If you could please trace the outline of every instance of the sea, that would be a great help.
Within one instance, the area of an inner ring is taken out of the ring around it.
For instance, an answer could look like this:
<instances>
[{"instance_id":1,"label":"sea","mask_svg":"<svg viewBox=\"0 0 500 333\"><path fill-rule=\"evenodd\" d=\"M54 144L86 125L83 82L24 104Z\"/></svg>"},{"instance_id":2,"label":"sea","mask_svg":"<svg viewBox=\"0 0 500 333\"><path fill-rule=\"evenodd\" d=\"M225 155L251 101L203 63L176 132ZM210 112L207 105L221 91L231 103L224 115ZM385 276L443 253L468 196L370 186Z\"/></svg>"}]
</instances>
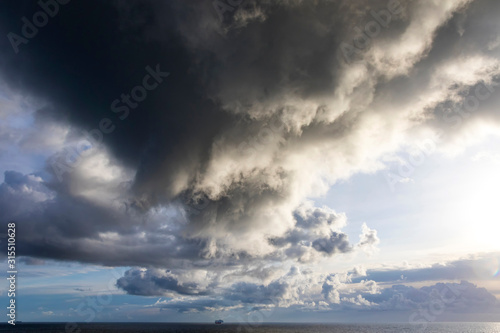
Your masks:
<instances>
[{"instance_id":1,"label":"sea","mask_svg":"<svg viewBox=\"0 0 500 333\"><path fill-rule=\"evenodd\" d=\"M425 325L417 326L410 324L313 324L279 323L255 325L231 323L219 325L211 324L151 323L79 323L69 327L64 323L23 323L15 325L15 328L8 324L0 324L0 332L31 332L84 333L88 332L97 333L119 332L130 333L154 333L158 332L193 333L209 333L224 332L229 333L233 332L242 333L246 332L257 333L379 333L403 332L428 333L500 333L500 323L429 323Z\"/></svg>"}]
</instances>

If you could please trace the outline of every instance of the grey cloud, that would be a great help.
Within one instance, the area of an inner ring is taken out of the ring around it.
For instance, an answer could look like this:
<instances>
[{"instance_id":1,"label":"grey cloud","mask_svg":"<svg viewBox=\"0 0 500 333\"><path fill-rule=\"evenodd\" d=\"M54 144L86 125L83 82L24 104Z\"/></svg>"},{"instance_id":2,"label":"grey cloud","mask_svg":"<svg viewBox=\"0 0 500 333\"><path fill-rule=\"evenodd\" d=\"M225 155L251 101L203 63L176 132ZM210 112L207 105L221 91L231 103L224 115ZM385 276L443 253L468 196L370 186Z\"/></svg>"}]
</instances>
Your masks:
<instances>
[{"instance_id":1,"label":"grey cloud","mask_svg":"<svg viewBox=\"0 0 500 333\"><path fill-rule=\"evenodd\" d=\"M98 263L108 265L133 265L144 258L152 258L151 263L158 265L165 265L173 261L197 257L203 245L201 242L186 241L179 235L175 235L176 225L174 224L167 228L153 215L148 217L148 223L144 223L143 217L128 211L119 200L115 203L111 202L104 205L96 204L95 199L91 197L72 194L70 188L52 187L38 175L23 175L13 171L5 172L5 181L0 186L0 209L5 220L17 222L19 244L18 249L19 255L27 254L36 257ZM156 257L157 252L170 253L169 257ZM146 239L137 236L145 231ZM111 189L112 195L120 195ZM148 245L143 244L144 239Z\"/></svg>"},{"instance_id":2,"label":"grey cloud","mask_svg":"<svg viewBox=\"0 0 500 333\"><path fill-rule=\"evenodd\" d=\"M208 290L200 288L198 284L194 282L179 282L175 276L169 271L144 270L136 269L131 269L125 272L124 276L118 279L116 285L131 295L137 295L152 296L163 295L166 293L171 292L182 295L205 295L209 293Z\"/></svg>"},{"instance_id":3,"label":"grey cloud","mask_svg":"<svg viewBox=\"0 0 500 333\"><path fill-rule=\"evenodd\" d=\"M329 238L319 239L315 240L312 245L316 250L330 254L339 253L343 253L350 252L352 249L345 234L340 234L333 231Z\"/></svg>"},{"instance_id":4,"label":"grey cloud","mask_svg":"<svg viewBox=\"0 0 500 333\"><path fill-rule=\"evenodd\" d=\"M377 307L382 310L395 310L414 309L427 307L433 302L441 302L439 306L443 308L442 311L464 313L479 312L485 309L495 309L498 303L495 297L484 288L479 288L475 285L466 281L459 283L438 283L434 285L417 288L401 285L397 285L385 289L379 294L363 295L367 300L377 304Z\"/></svg>"},{"instance_id":5,"label":"grey cloud","mask_svg":"<svg viewBox=\"0 0 500 333\"><path fill-rule=\"evenodd\" d=\"M202 311L226 310L244 308L254 311L256 309L267 309L275 312L278 308L329 311L349 310L374 312L401 311L416 311L420 309L426 309L439 303L441 315L456 313L468 314L481 312L488 313L498 313L500 309L496 298L484 288L480 288L470 282L464 281L457 283L439 283L418 288L404 285L396 285L386 288L381 288L374 280L365 280L360 283L353 283L351 274L345 273L330 274L322 279L318 277L313 279L293 269L288 273L267 284L244 282L236 282L227 287L218 286L214 294L195 298L178 293L175 297L166 301L159 301L152 306L168 309L176 309L182 312L195 310ZM169 284L168 289L158 290L157 286L140 290L146 295L164 295L165 291L175 289ZM148 281L139 282L140 287L146 282L155 284L151 274L143 270L144 276ZM129 294L138 291L133 284L125 289ZM136 279L128 277L131 284L137 283ZM156 290L156 294L148 293L152 289ZM138 273L137 269L134 274Z\"/></svg>"},{"instance_id":6,"label":"grey cloud","mask_svg":"<svg viewBox=\"0 0 500 333\"><path fill-rule=\"evenodd\" d=\"M500 255L497 253L490 253L492 254L480 256L475 258L457 260L445 263L436 263L429 267L415 268L408 268L380 270L367 270L366 277L353 278L354 283L362 279L368 278L376 281L380 283L397 283L398 281L411 282L429 281L450 280L485 280L498 279L499 277L494 275L498 269L498 263L500 260Z\"/></svg>"},{"instance_id":7,"label":"grey cloud","mask_svg":"<svg viewBox=\"0 0 500 333\"><path fill-rule=\"evenodd\" d=\"M295 210L294 216L297 226L306 229L315 229L323 227L338 228L342 228L345 224L345 214L339 214L330 209L326 207L321 208L304 205Z\"/></svg>"},{"instance_id":8,"label":"grey cloud","mask_svg":"<svg viewBox=\"0 0 500 333\"><path fill-rule=\"evenodd\" d=\"M155 305L161 308L179 308L183 311L194 310L212 311L216 307L244 307L259 308L289 307L298 304L304 304L303 297L308 297L307 292L310 277L306 274L302 274L297 267L291 267L289 271L282 274L268 283L264 284L257 282L242 282L241 277L224 275L224 276L211 274L207 271L200 271L198 275L188 271L179 271L173 272L154 269L131 269L121 278L117 281L117 286L129 294L135 295L158 296L168 296L173 298ZM253 280L259 282L258 278Z\"/></svg>"},{"instance_id":9,"label":"grey cloud","mask_svg":"<svg viewBox=\"0 0 500 333\"><path fill-rule=\"evenodd\" d=\"M348 253L353 251L357 248L349 242L347 235L339 230L346 224L346 218L345 214L337 213L326 207L313 207L311 203L307 202L299 207L294 213L295 226L282 237L270 238L268 242L279 249L284 249L284 252L288 258L296 258L302 262L314 261L316 257L311 251L313 250L324 255L329 256L336 254ZM370 230L370 237L362 237L362 241L358 244L358 248L365 248L371 246L375 246L378 242L376 235L376 231ZM365 226L363 226L363 236L369 229Z\"/></svg>"},{"instance_id":10,"label":"grey cloud","mask_svg":"<svg viewBox=\"0 0 500 333\"><path fill-rule=\"evenodd\" d=\"M209 312L225 310L228 310L235 306L234 302L218 298L211 299L209 298L200 297L195 299L184 299L168 301L160 301L153 305L154 306L160 308L160 310L166 310L171 309L181 313L187 312L191 312L195 311L202 312L206 311Z\"/></svg>"},{"instance_id":11,"label":"grey cloud","mask_svg":"<svg viewBox=\"0 0 500 333\"><path fill-rule=\"evenodd\" d=\"M281 281L274 281L267 286L242 282L233 284L226 297L231 300L237 300L243 303L262 304L273 304L285 296L289 287L288 283Z\"/></svg>"},{"instance_id":12,"label":"grey cloud","mask_svg":"<svg viewBox=\"0 0 500 333\"><path fill-rule=\"evenodd\" d=\"M377 235L377 231L369 228L366 224L362 224L362 232L360 235L360 240L357 246L367 252L370 253L375 250L376 250L376 245L380 244L380 240Z\"/></svg>"}]
</instances>

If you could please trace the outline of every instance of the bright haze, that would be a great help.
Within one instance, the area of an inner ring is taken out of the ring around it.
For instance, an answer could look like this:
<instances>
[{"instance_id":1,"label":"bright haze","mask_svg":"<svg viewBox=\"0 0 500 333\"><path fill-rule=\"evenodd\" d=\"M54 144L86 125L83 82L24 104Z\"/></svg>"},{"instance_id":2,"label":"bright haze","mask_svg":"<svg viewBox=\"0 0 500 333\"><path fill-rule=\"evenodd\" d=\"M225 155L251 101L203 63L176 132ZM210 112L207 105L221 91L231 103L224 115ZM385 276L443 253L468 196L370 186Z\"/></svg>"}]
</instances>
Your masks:
<instances>
[{"instance_id":1,"label":"bright haze","mask_svg":"<svg viewBox=\"0 0 500 333\"><path fill-rule=\"evenodd\" d=\"M376 0L248 0L150 1L18 0L0 2L0 219L5 237L8 222L15 222L19 278L18 319L28 321L172 321L202 322L216 319L253 324L261 322L400 321L420 324L437 321L500 321L500 212L497 205L500 192L500 2L493 0L442 0L438 1Z\"/></svg>"}]
</instances>

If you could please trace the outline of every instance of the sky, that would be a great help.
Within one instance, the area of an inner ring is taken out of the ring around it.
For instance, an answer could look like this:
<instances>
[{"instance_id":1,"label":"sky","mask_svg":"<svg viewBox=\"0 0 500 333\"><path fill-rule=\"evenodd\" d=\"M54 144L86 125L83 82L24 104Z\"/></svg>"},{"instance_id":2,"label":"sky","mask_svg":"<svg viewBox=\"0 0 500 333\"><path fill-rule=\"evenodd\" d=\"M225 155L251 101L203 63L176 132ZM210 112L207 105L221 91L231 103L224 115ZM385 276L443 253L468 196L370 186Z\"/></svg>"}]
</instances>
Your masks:
<instances>
[{"instance_id":1,"label":"sky","mask_svg":"<svg viewBox=\"0 0 500 333\"><path fill-rule=\"evenodd\" d=\"M153 322L210 322L219 318L251 327L262 322L405 322L421 326L440 321L500 321L500 174L500 21L500 2L492 0L357 0L246 0L146 1L21 0L0 2L0 96L0 242L7 248L7 223L16 223L17 320L27 321L80 322L126 321ZM6 280L0 285L3 305L9 304ZM0 252L0 259L7 268L7 251Z\"/></svg>"}]
</instances>

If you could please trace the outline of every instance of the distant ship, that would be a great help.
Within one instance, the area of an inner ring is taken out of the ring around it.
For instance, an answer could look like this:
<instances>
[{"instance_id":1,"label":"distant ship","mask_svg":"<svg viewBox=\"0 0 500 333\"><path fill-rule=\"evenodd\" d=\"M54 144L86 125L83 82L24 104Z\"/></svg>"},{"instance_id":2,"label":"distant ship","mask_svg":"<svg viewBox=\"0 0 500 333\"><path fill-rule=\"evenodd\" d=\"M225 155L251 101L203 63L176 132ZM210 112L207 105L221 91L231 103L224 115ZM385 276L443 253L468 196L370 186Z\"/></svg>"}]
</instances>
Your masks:
<instances>
[{"instance_id":1,"label":"distant ship","mask_svg":"<svg viewBox=\"0 0 500 333\"><path fill-rule=\"evenodd\" d=\"M215 324L218 324L219 325L223 323L223 320L219 319L217 320L215 320Z\"/></svg>"}]
</instances>

